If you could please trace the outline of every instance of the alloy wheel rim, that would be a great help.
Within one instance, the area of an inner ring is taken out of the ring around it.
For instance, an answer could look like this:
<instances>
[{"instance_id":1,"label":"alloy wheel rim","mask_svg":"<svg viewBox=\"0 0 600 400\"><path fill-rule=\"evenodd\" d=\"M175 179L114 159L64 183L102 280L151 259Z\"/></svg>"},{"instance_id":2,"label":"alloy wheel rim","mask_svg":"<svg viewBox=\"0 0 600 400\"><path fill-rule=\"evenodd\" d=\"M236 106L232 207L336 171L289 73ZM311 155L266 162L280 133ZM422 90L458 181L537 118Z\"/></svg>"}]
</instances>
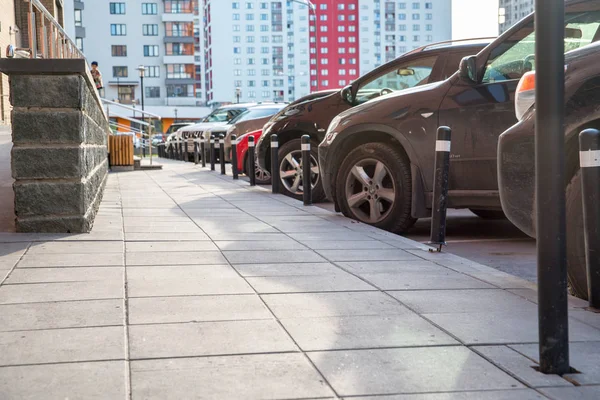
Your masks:
<instances>
[{"instance_id":1,"label":"alloy wheel rim","mask_svg":"<svg viewBox=\"0 0 600 400\"><path fill-rule=\"evenodd\" d=\"M259 166L258 160L256 158L255 161L255 176L258 181L260 181L264 182L270 179L271 177L270 173Z\"/></svg>"},{"instance_id":2,"label":"alloy wheel rim","mask_svg":"<svg viewBox=\"0 0 600 400\"><path fill-rule=\"evenodd\" d=\"M301 150L294 150L286 155L280 162L280 180L288 192L298 195L303 194L303 187L302 154ZM316 186L320 178L318 166L318 163L315 157L311 153L310 157L311 165L311 185L313 189Z\"/></svg>"},{"instance_id":3,"label":"alloy wheel rim","mask_svg":"<svg viewBox=\"0 0 600 400\"><path fill-rule=\"evenodd\" d=\"M350 208L354 216L359 220L366 223L373 224L383 221L390 213L394 207L396 195L396 185L389 169L383 162L375 159L365 159L355 163L346 179L345 188L346 196L345 200Z\"/></svg>"}]
</instances>

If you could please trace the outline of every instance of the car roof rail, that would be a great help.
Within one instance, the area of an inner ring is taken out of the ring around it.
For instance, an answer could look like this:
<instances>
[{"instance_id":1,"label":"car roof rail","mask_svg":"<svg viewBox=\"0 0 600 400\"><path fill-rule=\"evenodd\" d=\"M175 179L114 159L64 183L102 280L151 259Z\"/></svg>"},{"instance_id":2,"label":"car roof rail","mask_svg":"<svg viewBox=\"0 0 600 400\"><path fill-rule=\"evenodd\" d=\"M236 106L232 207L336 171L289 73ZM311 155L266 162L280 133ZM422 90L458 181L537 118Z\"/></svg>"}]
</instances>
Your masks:
<instances>
[{"instance_id":1,"label":"car roof rail","mask_svg":"<svg viewBox=\"0 0 600 400\"><path fill-rule=\"evenodd\" d=\"M433 43L426 45L405 53L405 55L417 53L425 51L432 48L435 48L453 44L466 42L487 41L491 41L496 39L498 37L480 37L476 38L460 39L454 40L450 40Z\"/></svg>"}]
</instances>

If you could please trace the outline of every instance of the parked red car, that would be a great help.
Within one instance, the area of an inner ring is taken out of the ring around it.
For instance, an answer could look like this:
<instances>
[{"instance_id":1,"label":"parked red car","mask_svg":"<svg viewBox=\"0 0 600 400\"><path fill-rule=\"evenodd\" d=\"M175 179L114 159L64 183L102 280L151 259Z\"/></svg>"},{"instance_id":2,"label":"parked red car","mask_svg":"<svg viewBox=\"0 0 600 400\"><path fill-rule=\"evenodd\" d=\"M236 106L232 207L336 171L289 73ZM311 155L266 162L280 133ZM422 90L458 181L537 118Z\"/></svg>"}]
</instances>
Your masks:
<instances>
[{"instance_id":1,"label":"parked red car","mask_svg":"<svg viewBox=\"0 0 600 400\"><path fill-rule=\"evenodd\" d=\"M237 163L239 172L248 175L249 169L250 169L248 157L248 137L253 136L256 143L263 133L262 129L241 135L238 139L237 150ZM271 177L269 172L259 167L257 160L255 157L256 175L256 184L269 184L271 180Z\"/></svg>"}]
</instances>

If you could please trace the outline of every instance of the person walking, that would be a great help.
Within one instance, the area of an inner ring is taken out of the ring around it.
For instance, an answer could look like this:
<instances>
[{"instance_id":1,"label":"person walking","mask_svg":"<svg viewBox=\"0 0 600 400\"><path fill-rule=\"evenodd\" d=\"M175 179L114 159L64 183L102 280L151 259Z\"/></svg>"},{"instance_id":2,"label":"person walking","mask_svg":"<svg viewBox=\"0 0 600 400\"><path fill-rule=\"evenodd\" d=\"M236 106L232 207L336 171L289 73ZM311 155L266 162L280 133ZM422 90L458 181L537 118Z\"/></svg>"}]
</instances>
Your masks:
<instances>
[{"instance_id":1,"label":"person walking","mask_svg":"<svg viewBox=\"0 0 600 400\"><path fill-rule=\"evenodd\" d=\"M98 62L94 61L91 64L91 74L94 80L96 87L96 88L99 92L103 88L102 75L98 68Z\"/></svg>"}]
</instances>

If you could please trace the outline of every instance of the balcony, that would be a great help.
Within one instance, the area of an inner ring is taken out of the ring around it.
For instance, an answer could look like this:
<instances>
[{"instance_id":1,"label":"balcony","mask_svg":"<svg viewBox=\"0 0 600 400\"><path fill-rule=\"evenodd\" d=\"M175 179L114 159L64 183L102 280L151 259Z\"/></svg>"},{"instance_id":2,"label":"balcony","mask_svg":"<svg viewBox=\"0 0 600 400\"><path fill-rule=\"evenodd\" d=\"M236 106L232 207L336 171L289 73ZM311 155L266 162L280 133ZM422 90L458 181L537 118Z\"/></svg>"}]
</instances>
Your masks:
<instances>
[{"instance_id":1,"label":"balcony","mask_svg":"<svg viewBox=\"0 0 600 400\"><path fill-rule=\"evenodd\" d=\"M166 55L164 56L163 57L163 63L166 64L194 64L195 60L194 55Z\"/></svg>"},{"instance_id":2,"label":"balcony","mask_svg":"<svg viewBox=\"0 0 600 400\"><path fill-rule=\"evenodd\" d=\"M162 21L165 22L193 22L194 18L194 14L192 13L164 13L162 16Z\"/></svg>"},{"instance_id":3,"label":"balcony","mask_svg":"<svg viewBox=\"0 0 600 400\"><path fill-rule=\"evenodd\" d=\"M164 99L166 107L167 106L196 106L198 99L194 97L167 97Z\"/></svg>"}]
</instances>

